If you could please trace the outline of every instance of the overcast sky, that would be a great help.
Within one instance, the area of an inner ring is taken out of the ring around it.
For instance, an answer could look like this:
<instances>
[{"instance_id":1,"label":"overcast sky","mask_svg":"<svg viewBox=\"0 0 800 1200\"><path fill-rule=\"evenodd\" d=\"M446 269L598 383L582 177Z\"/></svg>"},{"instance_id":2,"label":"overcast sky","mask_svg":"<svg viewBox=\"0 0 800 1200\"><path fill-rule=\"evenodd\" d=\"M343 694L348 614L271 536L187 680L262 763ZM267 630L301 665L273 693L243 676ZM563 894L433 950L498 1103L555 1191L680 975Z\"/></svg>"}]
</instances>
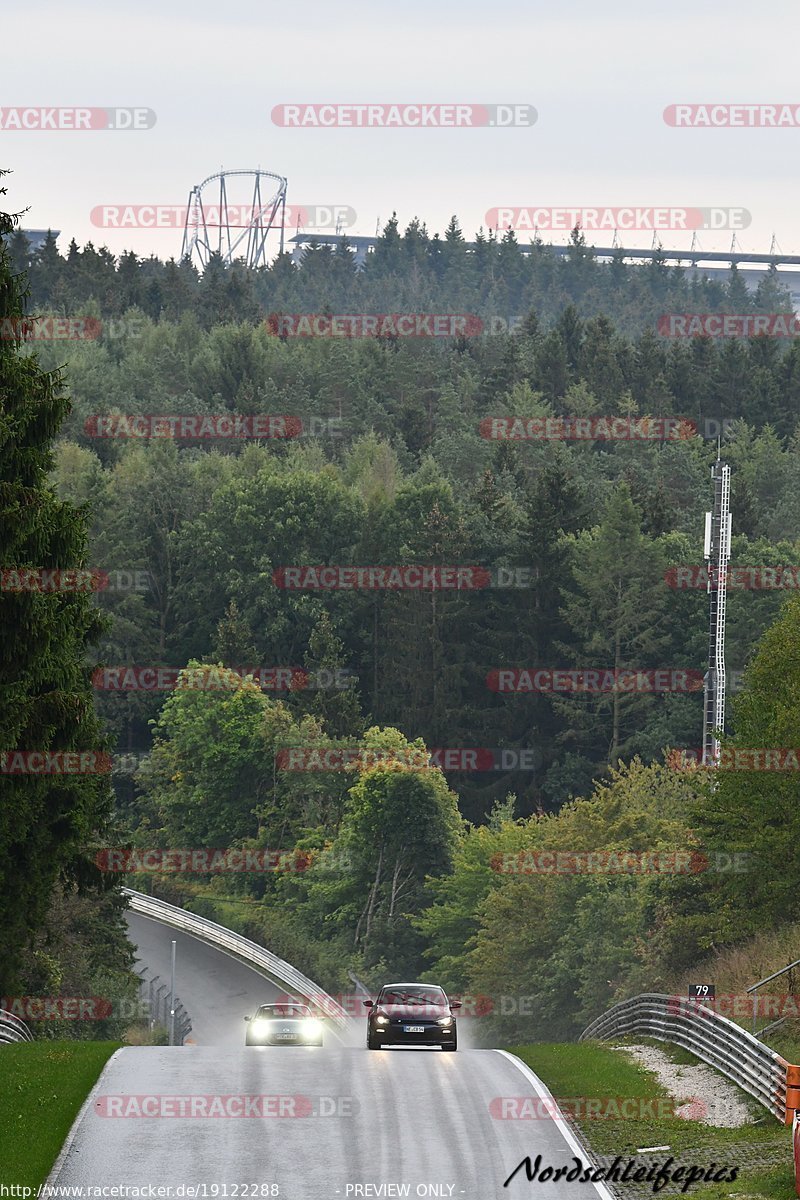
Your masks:
<instances>
[{"instance_id":1,"label":"overcast sky","mask_svg":"<svg viewBox=\"0 0 800 1200\"><path fill-rule=\"evenodd\" d=\"M192 185L221 169L261 167L289 178L288 200L295 205L348 205L358 214L351 232L370 234L396 210L403 227L415 215L440 232L454 212L471 237L493 206L606 205L736 206L752 213L752 224L736 236L741 249L767 250L774 232L782 251L800 253L797 171L800 129L671 129L662 116L667 104L685 102L800 104L797 64L800 22L796 0L757 5L743 1L647 5L638 0L567 0L566 6L529 0L499 4L426 0L275 4L265 0L137 1L59 0L7 9L3 18L5 47L0 106L141 106L157 112L155 127L140 131L0 131L0 165L13 170L6 203L15 211L29 206L24 225L60 229L62 251L70 239L166 257L180 253L181 230L113 230L94 227L89 216L97 205L183 204ZM322 102L391 102L525 103L535 105L539 118L533 128L387 129L287 129L271 122L273 105ZM731 232L699 233L703 249L727 249ZM691 234L664 234L663 244L689 247ZM624 244L650 246L653 234L625 235Z\"/></svg>"}]
</instances>

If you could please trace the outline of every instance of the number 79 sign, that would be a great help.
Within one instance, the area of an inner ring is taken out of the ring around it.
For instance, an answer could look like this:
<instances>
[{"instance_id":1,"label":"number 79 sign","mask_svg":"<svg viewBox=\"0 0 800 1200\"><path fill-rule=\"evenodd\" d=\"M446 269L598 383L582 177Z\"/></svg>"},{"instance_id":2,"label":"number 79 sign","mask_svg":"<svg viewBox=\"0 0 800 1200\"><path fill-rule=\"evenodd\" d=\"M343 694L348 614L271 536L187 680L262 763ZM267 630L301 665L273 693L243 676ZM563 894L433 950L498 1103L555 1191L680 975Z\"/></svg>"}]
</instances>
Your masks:
<instances>
[{"instance_id":1,"label":"number 79 sign","mask_svg":"<svg viewBox=\"0 0 800 1200\"><path fill-rule=\"evenodd\" d=\"M711 1000L715 999L715 985L706 983L696 983L689 986L688 993L690 997L700 1001Z\"/></svg>"}]
</instances>

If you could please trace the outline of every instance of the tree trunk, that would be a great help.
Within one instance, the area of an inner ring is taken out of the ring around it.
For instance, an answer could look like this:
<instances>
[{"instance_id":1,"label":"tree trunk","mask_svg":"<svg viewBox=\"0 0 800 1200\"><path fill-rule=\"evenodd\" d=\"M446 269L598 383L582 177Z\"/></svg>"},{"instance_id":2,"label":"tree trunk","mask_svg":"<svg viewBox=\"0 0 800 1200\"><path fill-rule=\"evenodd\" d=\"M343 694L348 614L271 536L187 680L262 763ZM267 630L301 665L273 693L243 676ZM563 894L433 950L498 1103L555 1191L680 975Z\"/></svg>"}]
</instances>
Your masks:
<instances>
[{"instance_id":1,"label":"tree trunk","mask_svg":"<svg viewBox=\"0 0 800 1200\"><path fill-rule=\"evenodd\" d=\"M366 946L369 936L375 901L381 877L383 854L383 842L381 842L376 874L372 884L367 902L359 918L354 935L354 946L358 946L361 926L366 917L366 923L364 938L364 945Z\"/></svg>"}]
</instances>

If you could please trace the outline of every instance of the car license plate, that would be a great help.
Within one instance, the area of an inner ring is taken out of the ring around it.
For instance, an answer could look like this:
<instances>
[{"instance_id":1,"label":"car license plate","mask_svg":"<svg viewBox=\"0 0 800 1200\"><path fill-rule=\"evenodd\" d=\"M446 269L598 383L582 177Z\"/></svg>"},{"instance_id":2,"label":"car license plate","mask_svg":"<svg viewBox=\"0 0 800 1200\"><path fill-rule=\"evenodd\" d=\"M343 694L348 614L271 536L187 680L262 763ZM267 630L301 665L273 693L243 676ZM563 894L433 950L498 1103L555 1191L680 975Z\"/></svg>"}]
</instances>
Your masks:
<instances>
[{"instance_id":1,"label":"car license plate","mask_svg":"<svg viewBox=\"0 0 800 1200\"><path fill-rule=\"evenodd\" d=\"M405 1025L404 1028L404 1032L409 1033L424 1033L426 1027L422 1026L413 1026Z\"/></svg>"},{"instance_id":2,"label":"car license plate","mask_svg":"<svg viewBox=\"0 0 800 1200\"><path fill-rule=\"evenodd\" d=\"M278 1035L280 1040L295 1040L296 1036L294 1033L282 1033Z\"/></svg>"}]
</instances>

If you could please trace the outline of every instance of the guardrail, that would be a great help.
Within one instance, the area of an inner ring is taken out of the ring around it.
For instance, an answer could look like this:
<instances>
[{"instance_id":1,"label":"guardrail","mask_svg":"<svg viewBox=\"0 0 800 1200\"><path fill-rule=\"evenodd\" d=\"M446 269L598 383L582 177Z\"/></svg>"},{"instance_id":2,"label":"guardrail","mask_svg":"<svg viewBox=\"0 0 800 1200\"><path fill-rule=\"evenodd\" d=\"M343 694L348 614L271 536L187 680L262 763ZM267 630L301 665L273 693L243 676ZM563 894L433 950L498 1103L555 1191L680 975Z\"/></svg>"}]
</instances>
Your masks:
<instances>
[{"instance_id":1,"label":"guardrail","mask_svg":"<svg viewBox=\"0 0 800 1200\"><path fill-rule=\"evenodd\" d=\"M4 1009L0 1009L0 1044L7 1044L24 1041L34 1041L33 1036L25 1023L13 1014Z\"/></svg>"},{"instance_id":2,"label":"guardrail","mask_svg":"<svg viewBox=\"0 0 800 1200\"><path fill-rule=\"evenodd\" d=\"M299 995L317 1006L339 1026L345 1027L350 1019L344 1009L329 995L288 963L251 940L216 923L186 910L131 889L123 888L123 894L127 896L132 910L187 933L239 959L285 987L291 987Z\"/></svg>"},{"instance_id":3,"label":"guardrail","mask_svg":"<svg viewBox=\"0 0 800 1200\"><path fill-rule=\"evenodd\" d=\"M794 1112L800 1108L800 1067L791 1064L740 1026L691 998L660 994L642 994L616 1005L591 1023L578 1040L603 1039L631 1034L640 1034L681 1046L719 1071L759 1102L778 1119L792 1125Z\"/></svg>"}]
</instances>

